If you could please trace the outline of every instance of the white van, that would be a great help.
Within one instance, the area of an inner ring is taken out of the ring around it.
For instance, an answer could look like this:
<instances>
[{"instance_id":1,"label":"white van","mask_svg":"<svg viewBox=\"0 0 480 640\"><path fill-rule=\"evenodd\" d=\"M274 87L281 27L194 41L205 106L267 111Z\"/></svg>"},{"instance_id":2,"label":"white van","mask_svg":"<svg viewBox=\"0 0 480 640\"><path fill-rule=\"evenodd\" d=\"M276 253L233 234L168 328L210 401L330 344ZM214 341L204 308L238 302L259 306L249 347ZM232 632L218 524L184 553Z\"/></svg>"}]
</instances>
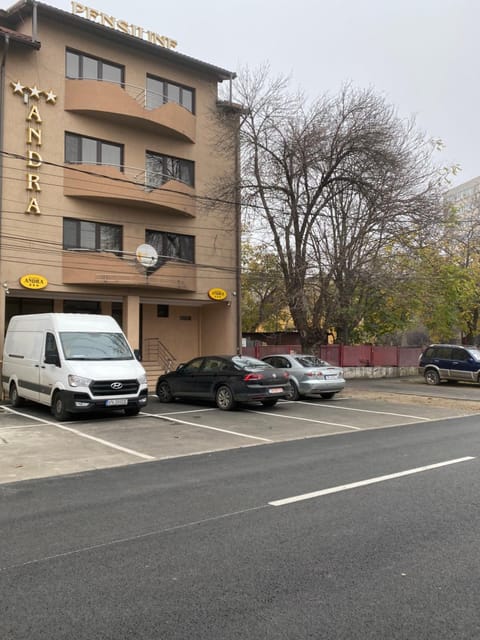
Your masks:
<instances>
[{"instance_id":1,"label":"white van","mask_svg":"<svg viewBox=\"0 0 480 640\"><path fill-rule=\"evenodd\" d=\"M148 395L145 371L135 356L119 325L110 315L46 313L11 317L5 339L2 372L2 387L14 407L20 406L25 398L51 407L51 412L57 420L66 420L71 413L105 410L123 409L126 415L136 415L147 402Z\"/></svg>"}]
</instances>

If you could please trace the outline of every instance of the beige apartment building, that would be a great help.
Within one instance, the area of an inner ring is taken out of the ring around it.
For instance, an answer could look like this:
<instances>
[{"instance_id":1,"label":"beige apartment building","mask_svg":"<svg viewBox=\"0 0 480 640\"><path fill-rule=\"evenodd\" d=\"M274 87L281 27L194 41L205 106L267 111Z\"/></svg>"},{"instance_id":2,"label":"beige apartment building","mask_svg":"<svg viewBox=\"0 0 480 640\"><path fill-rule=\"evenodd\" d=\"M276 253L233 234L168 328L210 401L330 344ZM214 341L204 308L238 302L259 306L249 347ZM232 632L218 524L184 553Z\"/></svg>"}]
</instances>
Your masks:
<instances>
[{"instance_id":1,"label":"beige apartment building","mask_svg":"<svg viewBox=\"0 0 480 640\"><path fill-rule=\"evenodd\" d=\"M239 208L234 188L238 171L238 106L218 99L218 84L233 81L234 73L179 53L173 37L139 26L73 1L65 11L29 0L24 0L0 12L0 335L2 340L11 315L46 311L108 313L120 322L132 346L140 350L149 375L202 353L231 353L240 348L239 303Z\"/></svg>"}]
</instances>

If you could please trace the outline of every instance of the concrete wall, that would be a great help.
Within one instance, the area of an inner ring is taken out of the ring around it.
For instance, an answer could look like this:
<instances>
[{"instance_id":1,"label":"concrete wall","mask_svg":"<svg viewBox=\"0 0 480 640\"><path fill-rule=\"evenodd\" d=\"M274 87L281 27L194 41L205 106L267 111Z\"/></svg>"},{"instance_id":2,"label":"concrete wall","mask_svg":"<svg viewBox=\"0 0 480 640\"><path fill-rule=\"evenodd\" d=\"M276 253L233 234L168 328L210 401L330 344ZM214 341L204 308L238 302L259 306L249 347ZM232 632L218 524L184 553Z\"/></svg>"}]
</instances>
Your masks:
<instances>
[{"instance_id":1,"label":"concrete wall","mask_svg":"<svg viewBox=\"0 0 480 640\"><path fill-rule=\"evenodd\" d=\"M360 378L382 378L397 377L417 375L417 367L395 367L343 367L345 379Z\"/></svg>"}]
</instances>

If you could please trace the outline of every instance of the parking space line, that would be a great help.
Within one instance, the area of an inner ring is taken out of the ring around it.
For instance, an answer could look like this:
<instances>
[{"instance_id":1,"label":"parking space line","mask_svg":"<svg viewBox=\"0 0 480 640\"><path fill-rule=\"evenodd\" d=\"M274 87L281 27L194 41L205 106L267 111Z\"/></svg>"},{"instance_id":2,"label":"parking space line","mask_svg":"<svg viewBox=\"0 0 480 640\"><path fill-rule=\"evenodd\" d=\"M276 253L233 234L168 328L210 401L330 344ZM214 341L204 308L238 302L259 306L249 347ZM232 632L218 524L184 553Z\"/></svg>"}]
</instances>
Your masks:
<instances>
[{"instance_id":1,"label":"parking space line","mask_svg":"<svg viewBox=\"0 0 480 640\"><path fill-rule=\"evenodd\" d=\"M103 445L123 452L146 460L154 460L157 459L153 456L146 454L121 446L100 438L86 434L78 430L59 423L28 415L17 411L8 407L4 407L6 411L19 416L26 417L44 424L66 431L83 438L91 440Z\"/></svg>"},{"instance_id":2,"label":"parking space line","mask_svg":"<svg viewBox=\"0 0 480 640\"><path fill-rule=\"evenodd\" d=\"M216 431L245 438L252 439L264 442L272 443L272 440L256 436L246 434L229 430L206 425L196 423L182 420L172 417L168 414L152 414L144 412L141 412L141 415L155 418L160 419L164 419L181 424L184 424L188 426L192 426L204 429Z\"/></svg>"},{"instance_id":3,"label":"parking space line","mask_svg":"<svg viewBox=\"0 0 480 640\"><path fill-rule=\"evenodd\" d=\"M317 491L269 502L268 504L272 506L282 506L297 502L319 497L368 485L402 477L446 466L473 460L476 457L467 456L462 458L450 460L386 475L367 479L365 480L337 486Z\"/></svg>"},{"instance_id":4,"label":"parking space line","mask_svg":"<svg viewBox=\"0 0 480 640\"><path fill-rule=\"evenodd\" d=\"M354 430L362 431L364 429L355 426L338 423L334 423L325 421L306 418L267 412L263 411L259 411L251 410L247 409L248 412L257 414L262 415L267 415L285 419L304 421L319 424L323 424L336 427L342 427Z\"/></svg>"},{"instance_id":5,"label":"parking space line","mask_svg":"<svg viewBox=\"0 0 480 640\"><path fill-rule=\"evenodd\" d=\"M162 415L176 415L181 414L196 413L207 412L218 411L218 409L213 407L212 408L187 410L182 410L171 412L165 413L160 414Z\"/></svg>"},{"instance_id":6,"label":"parking space line","mask_svg":"<svg viewBox=\"0 0 480 640\"><path fill-rule=\"evenodd\" d=\"M410 418L421 420L430 421L431 419L429 418L406 414L403 414L391 412L378 411L362 409L359 409L351 407L346 407L327 404L322 403L321 407L325 407L347 411L361 412L381 415L385 415L401 417ZM301 401L297 401L297 403L313 406L309 403Z\"/></svg>"}]
</instances>

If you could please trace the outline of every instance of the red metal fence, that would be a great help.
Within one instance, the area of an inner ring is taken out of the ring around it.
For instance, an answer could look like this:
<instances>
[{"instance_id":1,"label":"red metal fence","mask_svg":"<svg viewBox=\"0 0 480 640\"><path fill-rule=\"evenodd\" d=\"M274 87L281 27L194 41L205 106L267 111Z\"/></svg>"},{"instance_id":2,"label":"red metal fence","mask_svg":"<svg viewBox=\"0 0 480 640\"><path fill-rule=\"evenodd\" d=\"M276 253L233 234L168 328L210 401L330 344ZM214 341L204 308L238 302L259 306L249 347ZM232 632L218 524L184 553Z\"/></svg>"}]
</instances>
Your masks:
<instances>
[{"instance_id":1,"label":"red metal fence","mask_svg":"<svg viewBox=\"0 0 480 640\"><path fill-rule=\"evenodd\" d=\"M408 367L417 366L419 357L423 350L422 347L402 347L362 345L354 346L335 344L333 345L322 345L315 351L316 355L334 365L345 367L358 367L362 366L381 367ZM284 353L301 353L300 345L254 345L248 347L244 347L242 351L244 355L249 355L259 358L269 355Z\"/></svg>"}]
</instances>

